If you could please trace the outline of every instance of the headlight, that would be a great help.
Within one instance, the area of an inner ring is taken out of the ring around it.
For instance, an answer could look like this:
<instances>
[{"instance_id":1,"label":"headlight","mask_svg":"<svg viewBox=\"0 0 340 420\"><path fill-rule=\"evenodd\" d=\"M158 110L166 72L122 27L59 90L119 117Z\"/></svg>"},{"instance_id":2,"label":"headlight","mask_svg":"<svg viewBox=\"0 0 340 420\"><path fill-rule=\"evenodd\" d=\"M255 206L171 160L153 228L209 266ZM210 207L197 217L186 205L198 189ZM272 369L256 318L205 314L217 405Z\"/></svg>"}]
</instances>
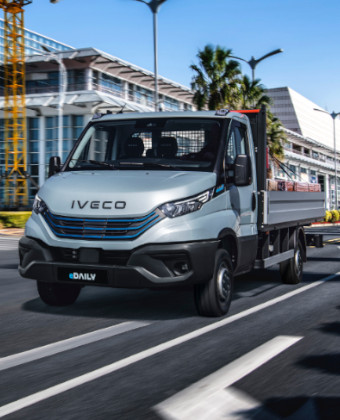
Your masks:
<instances>
[{"instance_id":1,"label":"headlight","mask_svg":"<svg viewBox=\"0 0 340 420\"><path fill-rule=\"evenodd\" d=\"M45 202L37 195L36 195L34 200L33 207L33 211L37 214L41 214L45 212L46 209L47 211L47 206Z\"/></svg>"},{"instance_id":2,"label":"headlight","mask_svg":"<svg viewBox=\"0 0 340 420\"><path fill-rule=\"evenodd\" d=\"M204 203L208 202L212 198L213 192L213 188L195 197L185 200L176 202L172 202L164 204L159 208L167 217L172 218L194 212L198 210L202 207Z\"/></svg>"}]
</instances>

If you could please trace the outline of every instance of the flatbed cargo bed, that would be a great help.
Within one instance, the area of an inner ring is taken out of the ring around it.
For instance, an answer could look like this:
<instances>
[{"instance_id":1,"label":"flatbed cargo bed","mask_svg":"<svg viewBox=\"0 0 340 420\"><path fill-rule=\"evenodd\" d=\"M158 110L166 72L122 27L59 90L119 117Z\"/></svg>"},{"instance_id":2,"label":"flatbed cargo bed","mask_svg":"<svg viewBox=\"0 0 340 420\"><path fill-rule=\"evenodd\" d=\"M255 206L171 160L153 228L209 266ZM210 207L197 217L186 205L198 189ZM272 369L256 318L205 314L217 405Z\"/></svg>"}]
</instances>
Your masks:
<instances>
[{"instance_id":1,"label":"flatbed cargo bed","mask_svg":"<svg viewBox=\"0 0 340 420\"><path fill-rule=\"evenodd\" d=\"M258 220L258 226L259 230L272 230L276 228L294 225L299 226L308 225L312 223L323 219L325 212L325 192L300 192L278 191L261 191L260 196L260 202Z\"/></svg>"}]
</instances>

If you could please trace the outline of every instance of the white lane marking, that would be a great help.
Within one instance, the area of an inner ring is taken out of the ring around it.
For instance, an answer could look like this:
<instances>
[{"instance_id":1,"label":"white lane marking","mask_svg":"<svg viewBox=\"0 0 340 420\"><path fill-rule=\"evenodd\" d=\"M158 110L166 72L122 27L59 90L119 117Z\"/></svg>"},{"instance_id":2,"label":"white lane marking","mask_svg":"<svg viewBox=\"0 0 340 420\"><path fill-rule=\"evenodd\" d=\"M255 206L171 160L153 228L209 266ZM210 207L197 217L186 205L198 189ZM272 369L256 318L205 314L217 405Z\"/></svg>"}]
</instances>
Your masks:
<instances>
[{"instance_id":1,"label":"white lane marking","mask_svg":"<svg viewBox=\"0 0 340 420\"><path fill-rule=\"evenodd\" d=\"M256 402L245 399L242 403L242 398L238 398L233 401L232 390L228 399L224 389L227 388L252 372L303 338L302 337L282 336L278 336L237 359L220 369L159 404L154 407L157 413L165 420L182 420L191 419L200 420L213 418L214 420L231 419L236 415L238 410L247 410L249 406L256 407Z\"/></svg>"},{"instance_id":2,"label":"white lane marking","mask_svg":"<svg viewBox=\"0 0 340 420\"><path fill-rule=\"evenodd\" d=\"M51 397L114 372L118 370L131 365L144 359L155 355L210 332L250 315L283 301L291 297L318 286L340 275L340 272L318 281L302 287L298 289L242 312L184 335L161 344L116 362L54 386L41 391L0 407L0 417L4 416L17 411Z\"/></svg>"},{"instance_id":3,"label":"white lane marking","mask_svg":"<svg viewBox=\"0 0 340 420\"><path fill-rule=\"evenodd\" d=\"M133 330L150 325L150 323L142 322L135 322L129 321L121 324L105 328L88 333L77 336L57 342L5 357L0 358L0 371L7 369L53 355L85 345L105 339Z\"/></svg>"},{"instance_id":4,"label":"white lane marking","mask_svg":"<svg viewBox=\"0 0 340 420\"><path fill-rule=\"evenodd\" d=\"M227 409L224 413L223 417L221 417L221 420L243 420L251 418L258 418L262 420L279 420L279 418L264 408L262 403L254 399L253 398L237 389L235 389L232 386L222 391L223 395L224 401L226 401L225 406ZM218 417L213 417L214 420L218 420ZM211 416L209 420L212 418Z\"/></svg>"}]
</instances>

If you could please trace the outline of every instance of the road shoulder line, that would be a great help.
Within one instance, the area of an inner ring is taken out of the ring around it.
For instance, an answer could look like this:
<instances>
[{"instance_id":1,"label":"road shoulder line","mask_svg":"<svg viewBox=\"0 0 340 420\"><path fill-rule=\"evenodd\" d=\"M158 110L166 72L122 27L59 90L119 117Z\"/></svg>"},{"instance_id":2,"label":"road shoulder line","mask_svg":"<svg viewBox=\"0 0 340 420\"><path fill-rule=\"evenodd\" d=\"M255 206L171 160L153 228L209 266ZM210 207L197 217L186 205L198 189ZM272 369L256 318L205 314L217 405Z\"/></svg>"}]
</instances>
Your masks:
<instances>
[{"instance_id":1,"label":"road shoulder line","mask_svg":"<svg viewBox=\"0 0 340 420\"><path fill-rule=\"evenodd\" d=\"M150 323L135 321L129 321L123 323L84 334L36 348L12 355L0 358L0 371L24 364L60 353L69 350L118 335L130 331L146 326L150 325Z\"/></svg>"}]
</instances>

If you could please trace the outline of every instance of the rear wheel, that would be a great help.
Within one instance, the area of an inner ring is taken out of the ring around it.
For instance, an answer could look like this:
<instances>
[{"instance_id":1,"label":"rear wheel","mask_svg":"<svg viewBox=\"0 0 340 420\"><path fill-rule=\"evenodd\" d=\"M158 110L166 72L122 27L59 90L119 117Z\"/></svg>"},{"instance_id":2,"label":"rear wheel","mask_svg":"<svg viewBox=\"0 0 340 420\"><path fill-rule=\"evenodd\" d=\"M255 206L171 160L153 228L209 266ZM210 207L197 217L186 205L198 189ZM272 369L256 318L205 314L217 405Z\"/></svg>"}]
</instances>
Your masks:
<instances>
[{"instance_id":1,"label":"rear wheel","mask_svg":"<svg viewBox=\"0 0 340 420\"><path fill-rule=\"evenodd\" d=\"M199 314L205 316L217 317L225 315L229 309L232 297L233 277L233 271L230 257L227 251L221 249L217 251L215 258L215 265L213 277L208 282L204 284L195 285L195 300L196 308Z\"/></svg>"},{"instance_id":2,"label":"rear wheel","mask_svg":"<svg viewBox=\"0 0 340 420\"><path fill-rule=\"evenodd\" d=\"M280 271L282 282L288 284L297 284L301 282L303 274L303 265L302 246L300 240L294 252L294 257L289 260L284 262L280 264Z\"/></svg>"},{"instance_id":3,"label":"rear wheel","mask_svg":"<svg viewBox=\"0 0 340 420\"><path fill-rule=\"evenodd\" d=\"M44 303L51 306L65 306L70 305L74 303L78 297L81 289L81 286L76 285L62 284L43 282L37 281L37 286L38 292L40 296Z\"/></svg>"}]
</instances>

